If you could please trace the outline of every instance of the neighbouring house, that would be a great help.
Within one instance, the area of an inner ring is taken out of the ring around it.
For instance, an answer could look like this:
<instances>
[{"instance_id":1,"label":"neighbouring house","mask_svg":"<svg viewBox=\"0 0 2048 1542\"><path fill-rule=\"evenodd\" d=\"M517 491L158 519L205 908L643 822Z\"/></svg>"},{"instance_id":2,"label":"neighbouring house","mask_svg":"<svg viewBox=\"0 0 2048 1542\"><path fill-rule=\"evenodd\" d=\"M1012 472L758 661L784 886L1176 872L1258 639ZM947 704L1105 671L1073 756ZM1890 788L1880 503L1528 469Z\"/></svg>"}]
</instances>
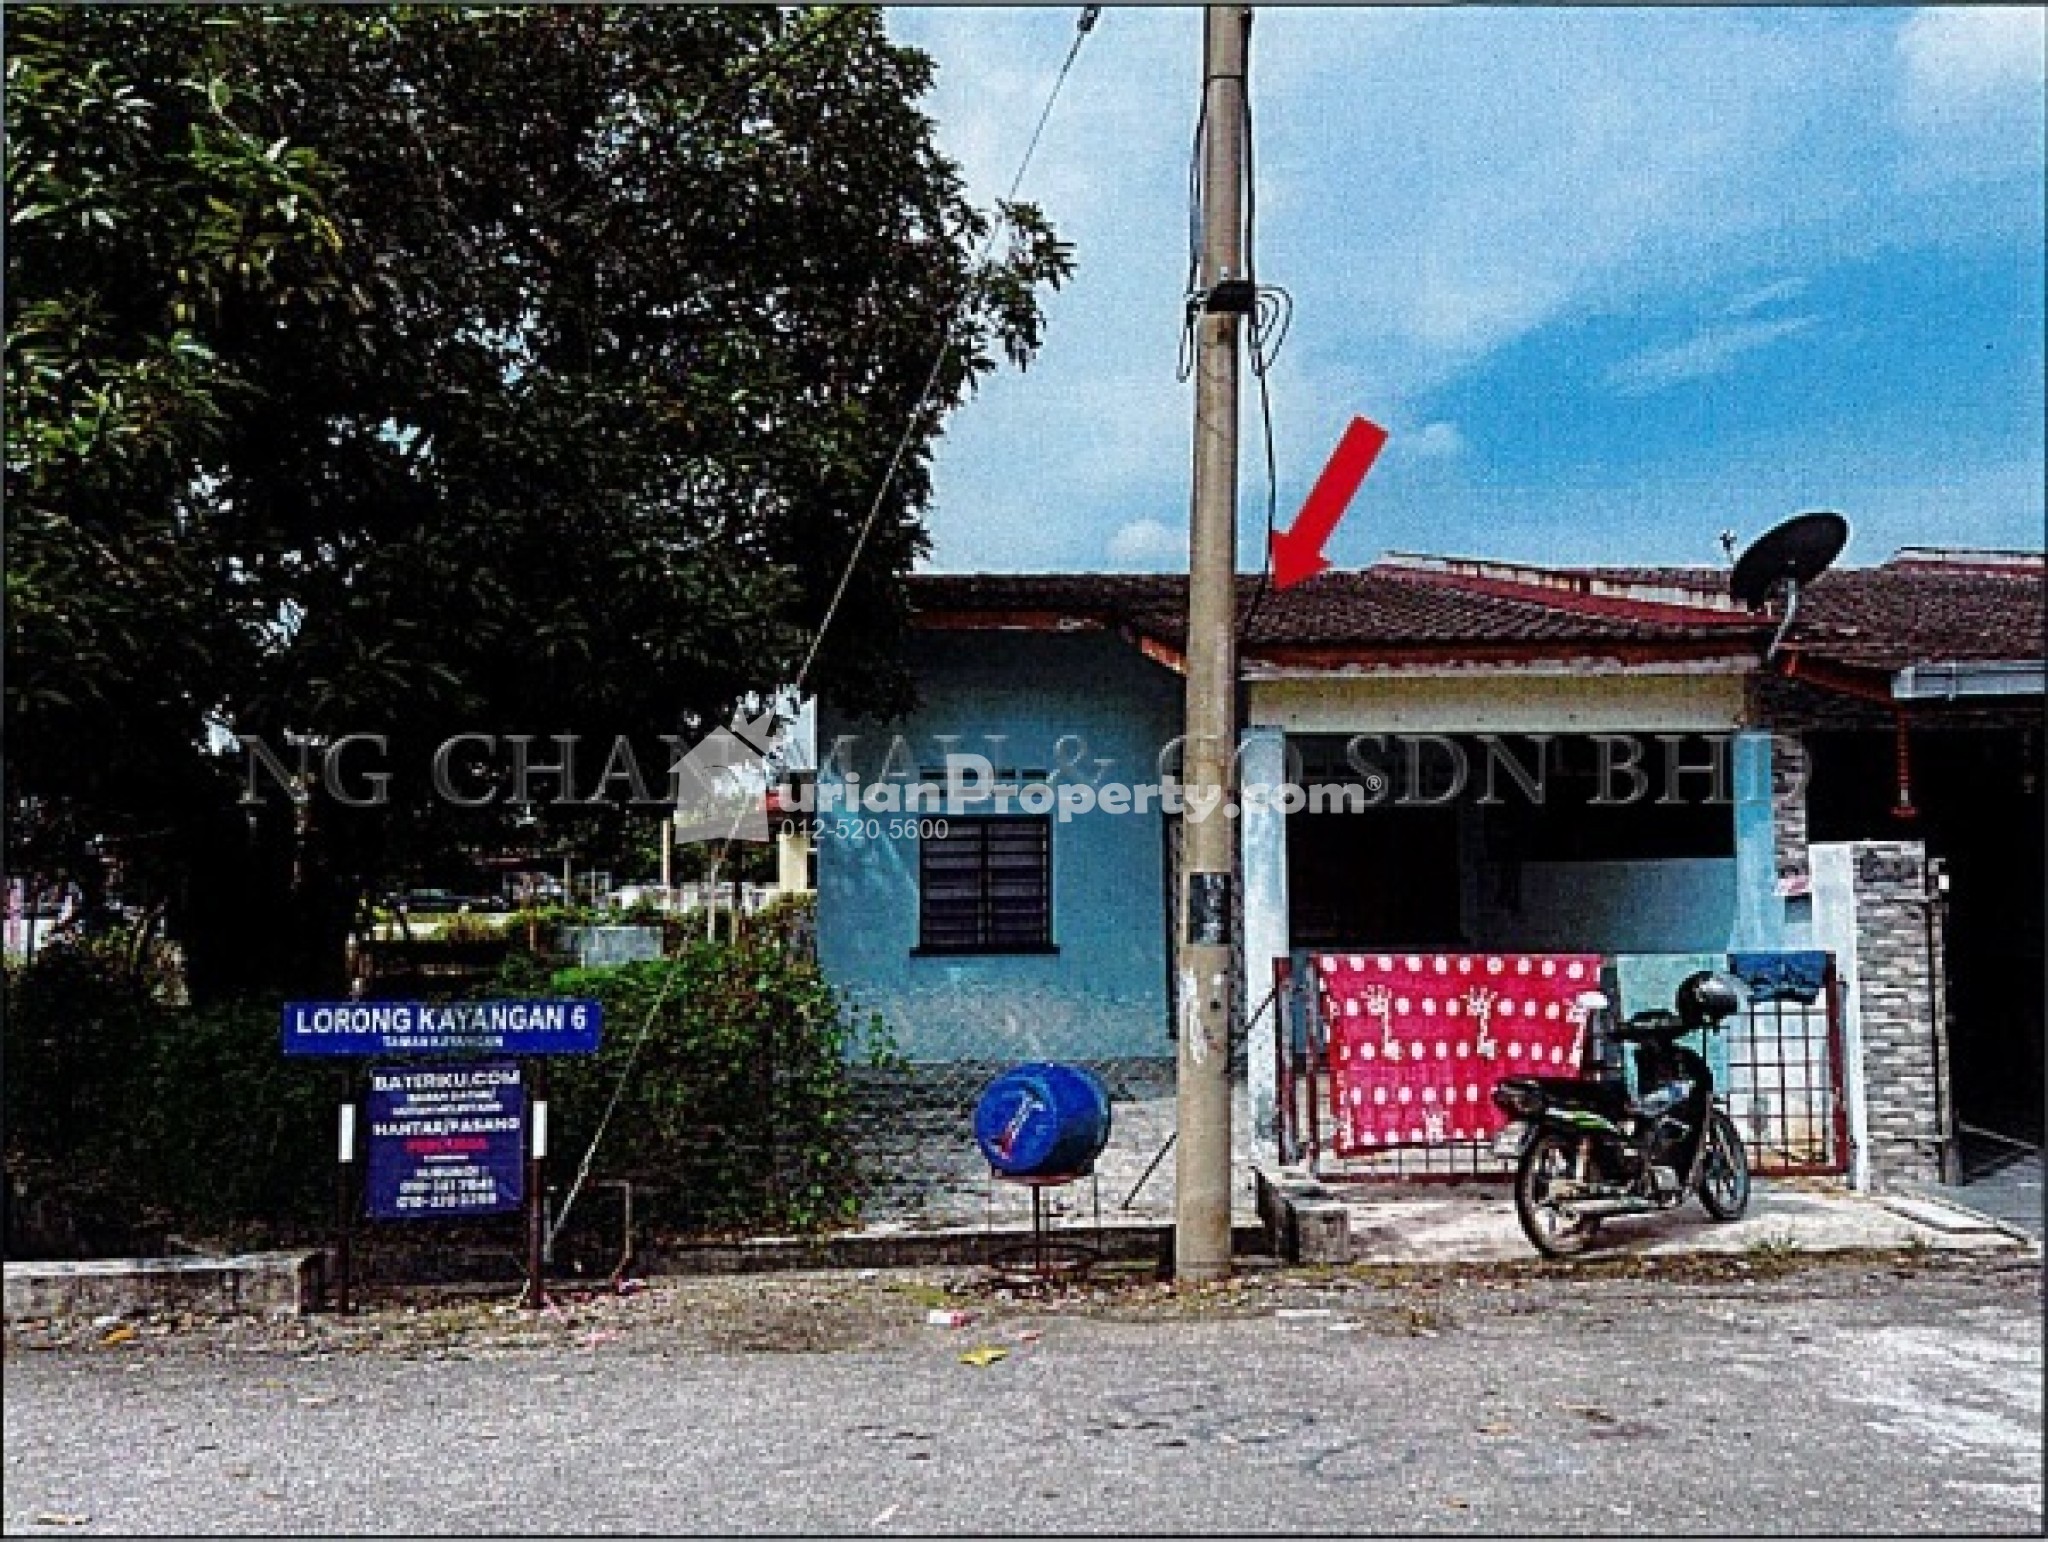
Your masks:
<instances>
[{"instance_id":1,"label":"neighbouring house","mask_svg":"<svg viewBox=\"0 0 2048 1542\"><path fill-rule=\"evenodd\" d=\"M1829 952L1841 986L1804 1093L1828 1104L1811 1163L1876 1186L1952 1175L1959 1130L2039 1145L2042 1100L2043 560L2040 554L1907 549L1878 566L1837 568L1809 587L1791 627L1737 605L1714 568L1569 568L1397 554L1278 593L1241 579L1239 781L1304 789L1304 806L1246 807L1238 821L1244 1002L1257 1009L1280 961L1314 950L1582 951L1646 962L1798 948ZM1061 810L1062 787L1158 786L1174 770L1182 708L1186 580L1142 574L917 576L912 662L922 704L904 722L850 722L821 704L817 872L819 958L836 981L888 1021L911 1064L979 1067L1041 1056L1110 1064L1154 1089L1171 1083L1176 816L1149 808ZM1243 1066L1252 1138L1269 1146L1281 1121L1272 1039L1280 1014L1248 1011ZM1762 1062L1751 1069L1758 1120L1805 1095ZM978 801L907 803L918 783L943 785L950 765Z\"/></svg>"}]
</instances>

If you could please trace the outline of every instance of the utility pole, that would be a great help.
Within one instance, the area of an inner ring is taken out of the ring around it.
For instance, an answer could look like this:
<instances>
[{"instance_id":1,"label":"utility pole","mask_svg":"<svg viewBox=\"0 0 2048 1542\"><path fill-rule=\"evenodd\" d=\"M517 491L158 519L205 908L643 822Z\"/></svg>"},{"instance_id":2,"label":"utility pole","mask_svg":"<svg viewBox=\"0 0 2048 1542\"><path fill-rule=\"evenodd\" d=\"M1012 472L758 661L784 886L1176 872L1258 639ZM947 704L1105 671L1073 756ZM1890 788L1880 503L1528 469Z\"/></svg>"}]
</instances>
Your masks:
<instances>
[{"instance_id":1,"label":"utility pole","mask_svg":"<svg viewBox=\"0 0 2048 1542\"><path fill-rule=\"evenodd\" d=\"M1205 9L1201 191L1202 225L1196 348L1186 714L1183 767L1182 871L1176 985L1178 1023L1175 1269L1179 1281L1223 1279L1230 1272L1231 1186L1230 1030L1233 1010L1234 822L1224 810L1232 790L1236 729L1236 518L1241 329L1253 298L1244 268L1242 155L1250 7L1212 4Z\"/></svg>"}]
</instances>

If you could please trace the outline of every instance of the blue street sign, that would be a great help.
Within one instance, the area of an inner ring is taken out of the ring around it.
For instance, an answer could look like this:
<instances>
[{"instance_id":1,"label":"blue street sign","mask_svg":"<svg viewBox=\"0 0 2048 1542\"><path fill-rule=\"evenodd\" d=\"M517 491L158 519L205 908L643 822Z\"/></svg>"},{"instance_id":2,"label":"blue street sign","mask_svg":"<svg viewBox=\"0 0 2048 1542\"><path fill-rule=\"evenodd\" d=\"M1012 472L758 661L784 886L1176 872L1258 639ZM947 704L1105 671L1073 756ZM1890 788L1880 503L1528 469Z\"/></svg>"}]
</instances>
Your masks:
<instances>
[{"instance_id":1,"label":"blue street sign","mask_svg":"<svg viewBox=\"0 0 2048 1542\"><path fill-rule=\"evenodd\" d=\"M517 1062L489 1062L372 1069L367 1105L368 1133L366 1213L374 1219L427 1219L482 1215L517 1210L524 1200L526 1099Z\"/></svg>"},{"instance_id":2,"label":"blue street sign","mask_svg":"<svg viewBox=\"0 0 2048 1542\"><path fill-rule=\"evenodd\" d=\"M596 1000L495 1000L451 1003L343 1001L285 1004L282 1016L283 1052L288 1055L374 1056L453 1052L529 1055L592 1053L599 1049L604 1011Z\"/></svg>"}]
</instances>

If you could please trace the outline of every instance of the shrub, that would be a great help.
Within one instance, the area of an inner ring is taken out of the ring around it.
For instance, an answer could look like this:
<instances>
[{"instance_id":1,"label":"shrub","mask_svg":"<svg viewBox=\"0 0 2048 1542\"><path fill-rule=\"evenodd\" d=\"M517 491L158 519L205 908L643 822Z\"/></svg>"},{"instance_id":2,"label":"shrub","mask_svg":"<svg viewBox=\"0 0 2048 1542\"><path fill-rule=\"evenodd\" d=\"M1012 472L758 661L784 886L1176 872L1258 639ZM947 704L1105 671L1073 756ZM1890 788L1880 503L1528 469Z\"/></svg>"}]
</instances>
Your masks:
<instances>
[{"instance_id":1,"label":"shrub","mask_svg":"<svg viewBox=\"0 0 2048 1542\"><path fill-rule=\"evenodd\" d=\"M632 903L613 912L611 918L614 924L645 925L661 925L671 919L670 911L650 896L643 895Z\"/></svg>"},{"instance_id":2,"label":"shrub","mask_svg":"<svg viewBox=\"0 0 2048 1542\"><path fill-rule=\"evenodd\" d=\"M324 1238L332 1204L334 1111L344 1068L287 1059L280 1053L278 1003L269 999L197 1009L171 1004L117 938L55 945L7 974L4 1033L8 1251L18 1254L154 1252L171 1231L245 1248ZM594 1057L560 1057L549 1062L556 1134L552 1182L565 1190L616 1086L624 1088L592 1170L598 1176L634 1174L659 1185L642 1213L655 1224L690 1230L809 1229L852 1217L858 1193L850 1121L849 1059L884 1052L878 1025L856 1026L813 964L764 935L735 944L691 943L672 961L559 972L527 953L511 953L496 977L496 994L595 996L608 1010L604 1049Z\"/></svg>"},{"instance_id":3,"label":"shrub","mask_svg":"<svg viewBox=\"0 0 2048 1542\"><path fill-rule=\"evenodd\" d=\"M696 942L670 960L556 973L550 984L558 994L594 997L606 1008L605 1044L598 1056L553 1063L553 1094L564 1138L560 1150L568 1173L580 1162L615 1088L623 1088L592 1172L648 1178L666 1189L652 1203L656 1219L690 1230L757 1228L809 1229L853 1218L860 1188L853 1158L849 1059L885 1057L887 1043L878 1020L856 1025L812 961L791 955L769 938L747 938L736 944Z\"/></svg>"},{"instance_id":4,"label":"shrub","mask_svg":"<svg viewBox=\"0 0 2048 1542\"><path fill-rule=\"evenodd\" d=\"M778 945L785 951L805 958L816 959L816 896L812 893L785 893L777 896L763 907L747 924L748 931Z\"/></svg>"},{"instance_id":5,"label":"shrub","mask_svg":"<svg viewBox=\"0 0 2048 1542\"><path fill-rule=\"evenodd\" d=\"M9 1250L115 1252L154 1249L166 1230L224 1233L245 1246L311 1235L321 1221L332 1175L331 1135L336 1085L281 1057L276 1005L251 1002L198 1009L168 1004L146 976L124 966L125 947L117 937L52 948L8 974L5 1044Z\"/></svg>"},{"instance_id":6,"label":"shrub","mask_svg":"<svg viewBox=\"0 0 2048 1542\"><path fill-rule=\"evenodd\" d=\"M510 924L521 933L531 925L546 933L551 933L565 926L581 926L597 924L602 918L598 911L590 906L554 903L515 911Z\"/></svg>"},{"instance_id":7,"label":"shrub","mask_svg":"<svg viewBox=\"0 0 2048 1542\"><path fill-rule=\"evenodd\" d=\"M468 943L497 941L504 935L506 923L467 913L458 913L441 924L435 939L445 943Z\"/></svg>"},{"instance_id":8,"label":"shrub","mask_svg":"<svg viewBox=\"0 0 2048 1542\"><path fill-rule=\"evenodd\" d=\"M124 1122L128 1159L149 1170L153 1202L184 1227L231 1236L242 1246L265 1246L326 1235L333 1194L335 1112L349 1067L289 1060L281 1053L278 1003L249 1001L174 1013L138 1057L136 1093Z\"/></svg>"}]
</instances>

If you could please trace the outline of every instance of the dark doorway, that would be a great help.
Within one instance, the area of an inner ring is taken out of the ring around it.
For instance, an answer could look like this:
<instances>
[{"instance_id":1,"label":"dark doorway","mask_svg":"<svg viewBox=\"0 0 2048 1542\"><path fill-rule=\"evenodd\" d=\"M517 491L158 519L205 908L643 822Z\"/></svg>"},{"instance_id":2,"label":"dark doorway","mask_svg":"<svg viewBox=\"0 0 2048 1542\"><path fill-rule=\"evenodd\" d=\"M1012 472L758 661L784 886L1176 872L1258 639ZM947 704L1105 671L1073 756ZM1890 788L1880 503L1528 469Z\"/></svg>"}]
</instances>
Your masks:
<instances>
[{"instance_id":1,"label":"dark doorway","mask_svg":"<svg viewBox=\"0 0 2048 1542\"><path fill-rule=\"evenodd\" d=\"M1914 726L1908 756L1915 818L1898 819L1895 741L1890 733L1811 734L1812 774L1808 803L1812 841L1921 840L1949 874L1945 932L1952 1099L1958 1126L2040 1146L2043 1135L2044 829L2038 716L2011 727L1957 728Z\"/></svg>"},{"instance_id":2,"label":"dark doorway","mask_svg":"<svg viewBox=\"0 0 2048 1542\"><path fill-rule=\"evenodd\" d=\"M1289 922L1294 946L1312 948L1541 948L1553 944L1531 940L1579 920L1584 930L1571 945L1602 946L1634 895L1687 894L1652 882L1648 871L1662 861L1733 862L1733 820L1724 771L1715 772L1726 745L1712 735L1659 736L1517 735L1366 734L1350 739L1325 734L1290 737L1289 747L1308 806L1287 815ZM1569 875L1570 906L1543 910L1520 889L1524 868ZM1725 937L1726 915L1686 911L1687 921ZM1360 795L1348 808L1320 795L1341 791ZM1641 772L1629 772L1624 753L1641 756ZM1685 768L1675 783L1667 778L1672 766Z\"/></svg>"},{"instance_id":3,"label":"dark doorway","mask_svg":"<svg viewBox=\"0 0 2048 1542\"><path fill-rule=\"evenodd\" d=\"M1360 812L1304 812L1288 816L1287 827L1290 932L1296 947L1462 946L1458 819L1456 809L1389 806Z\"/></svg>"}]
</instances>

